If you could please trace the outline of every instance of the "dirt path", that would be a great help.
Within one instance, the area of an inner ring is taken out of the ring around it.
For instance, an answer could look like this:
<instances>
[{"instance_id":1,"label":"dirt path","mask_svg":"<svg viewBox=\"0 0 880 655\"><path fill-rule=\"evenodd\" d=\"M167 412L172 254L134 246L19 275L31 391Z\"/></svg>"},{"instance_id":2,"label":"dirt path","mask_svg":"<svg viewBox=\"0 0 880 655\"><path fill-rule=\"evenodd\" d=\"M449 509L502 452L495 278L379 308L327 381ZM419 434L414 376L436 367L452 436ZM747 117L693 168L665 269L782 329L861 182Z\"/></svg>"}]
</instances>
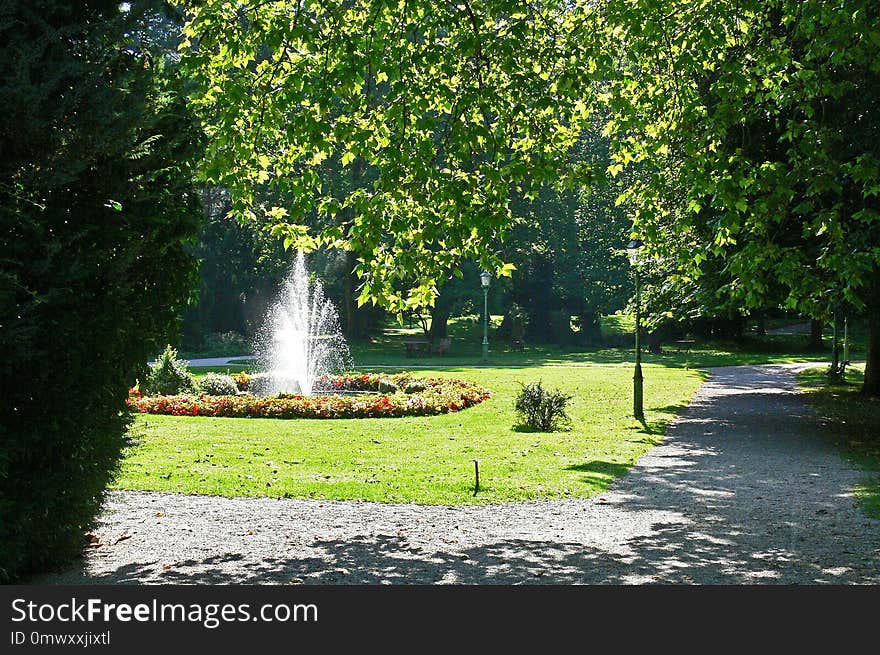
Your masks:
<instances>
[{"instance_id":1,"label":"dirt path","mask_svg":"<svg viewBox=\"0 0 880 655\"><path fill-rule=\"evenodd\" d=\"M820 435L816 417L797 393L790 365L717 368L660 446L650 452L607 493L594 499L466 507L447 507L275 499L233 499L130 492L112 494L98 532L106 545L90 551L84 565L34 583L325 583L383 584L400 583L647 583L880 583L880 522L864 517L848 493L865 475L844 463Z\"/></svg>"}]
</instances>

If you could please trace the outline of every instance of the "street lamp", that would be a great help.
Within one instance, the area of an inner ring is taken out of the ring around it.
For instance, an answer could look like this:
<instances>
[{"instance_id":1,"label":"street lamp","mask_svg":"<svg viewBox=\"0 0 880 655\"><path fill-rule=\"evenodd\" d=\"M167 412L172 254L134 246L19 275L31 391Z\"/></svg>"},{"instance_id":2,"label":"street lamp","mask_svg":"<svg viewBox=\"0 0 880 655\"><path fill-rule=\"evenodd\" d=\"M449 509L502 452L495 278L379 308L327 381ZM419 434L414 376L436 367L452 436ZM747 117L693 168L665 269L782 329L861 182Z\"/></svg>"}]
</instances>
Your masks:
<instances>
[{"instance_id":1,"label":"street lamp","mask_svg":"<svg viewBox=\"0 0 880 655\"><path fill-rule=\"evenodd\" d=\"M644 422L643 399L643 377L641 367L640 320L640 286L639 269L637 265L639 251L643 244L641 240L631 240L626 248L635 276L635 340L636 358L635 362L633 394L633 414L636 419Z\"/></svg>"},{"instance_id":2,"label":"street lamp","mask_svg":"<svg viewBox=\"0 0 880 655\"><path fill-rule=\"evenodd\" d=\"M488 291L491 280L491 274L486 271L482 271L480 275L481 284L484 295L484 332L482 344L482 364L488 364L488 330Z\"/></svg>"}]
</instances>

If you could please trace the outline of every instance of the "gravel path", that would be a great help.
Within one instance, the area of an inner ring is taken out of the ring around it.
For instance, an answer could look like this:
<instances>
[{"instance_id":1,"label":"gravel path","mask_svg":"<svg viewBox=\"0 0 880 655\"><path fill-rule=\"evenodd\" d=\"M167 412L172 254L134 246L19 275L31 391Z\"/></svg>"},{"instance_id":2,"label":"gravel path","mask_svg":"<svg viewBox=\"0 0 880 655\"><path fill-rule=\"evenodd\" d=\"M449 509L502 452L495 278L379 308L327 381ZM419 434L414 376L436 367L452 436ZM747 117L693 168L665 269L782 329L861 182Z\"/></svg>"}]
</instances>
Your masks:
<instances>
[{"instance_id":1,"label":"gravel path","mask_svg":"<svg viewBox=\"0 0 880 655\"><path fill-rule=\"evenodd\" d=\"M880 522L865 518L848 492L866 475L844 463L820 436L817 419L796 392L790 365L717 368L661 444L648 454L607 493L597 498L470 507L446 507L277 499L232 499L132 492L112 493L98 531L104 546L90 550L81 567L34 581L40 583L329 583L380 584L403 583L786 583L880 583Z\"/></svg>"}]
</instances>

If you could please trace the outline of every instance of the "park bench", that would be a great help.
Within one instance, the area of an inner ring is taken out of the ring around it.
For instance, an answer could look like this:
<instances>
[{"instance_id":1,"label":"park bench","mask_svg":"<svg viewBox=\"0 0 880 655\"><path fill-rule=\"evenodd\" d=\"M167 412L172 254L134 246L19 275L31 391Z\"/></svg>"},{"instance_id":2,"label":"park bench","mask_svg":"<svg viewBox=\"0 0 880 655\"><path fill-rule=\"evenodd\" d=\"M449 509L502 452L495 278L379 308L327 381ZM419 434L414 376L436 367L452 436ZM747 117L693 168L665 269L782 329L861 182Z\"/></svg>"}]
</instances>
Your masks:
<instances>
[{"instance_id":1,"label":"park bench","mask_svg":"<svg viewBox=\"0 0 880 655\"><path fill-rule=\"evenodd\" d=\"M683 349L687 355L690 349L695 343L695 339L682 339L673 342L676 348L676 352L680 354Z\"/></svg>"}]
</instances>

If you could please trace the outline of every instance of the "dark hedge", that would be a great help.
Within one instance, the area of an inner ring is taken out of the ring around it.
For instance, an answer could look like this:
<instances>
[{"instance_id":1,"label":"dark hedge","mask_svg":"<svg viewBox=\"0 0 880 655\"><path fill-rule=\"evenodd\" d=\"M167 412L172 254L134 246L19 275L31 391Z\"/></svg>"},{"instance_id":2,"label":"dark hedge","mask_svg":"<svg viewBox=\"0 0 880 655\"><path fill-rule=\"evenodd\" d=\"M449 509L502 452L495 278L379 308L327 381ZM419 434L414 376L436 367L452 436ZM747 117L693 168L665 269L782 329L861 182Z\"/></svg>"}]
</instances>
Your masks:
<instances>
[{"instance_id":1,"label":"dark hedge","mask_svg":"<svg viewBox=\"0 0 880 655\"><path fill-rule=\"evenodd\" d=\"M152 3L132 3L131 12L120 11L118 2L0 2L0 206L0 528L0 583L58 566L80 552L125 443L129 415L125 405L128 389L144 372L146 360L172 338L196 279L197 265L189 251L202 217L190 170L200 148L200 133L187 111L175 71L149 43L167 19Z\"/></svg>"}]
</instances>

